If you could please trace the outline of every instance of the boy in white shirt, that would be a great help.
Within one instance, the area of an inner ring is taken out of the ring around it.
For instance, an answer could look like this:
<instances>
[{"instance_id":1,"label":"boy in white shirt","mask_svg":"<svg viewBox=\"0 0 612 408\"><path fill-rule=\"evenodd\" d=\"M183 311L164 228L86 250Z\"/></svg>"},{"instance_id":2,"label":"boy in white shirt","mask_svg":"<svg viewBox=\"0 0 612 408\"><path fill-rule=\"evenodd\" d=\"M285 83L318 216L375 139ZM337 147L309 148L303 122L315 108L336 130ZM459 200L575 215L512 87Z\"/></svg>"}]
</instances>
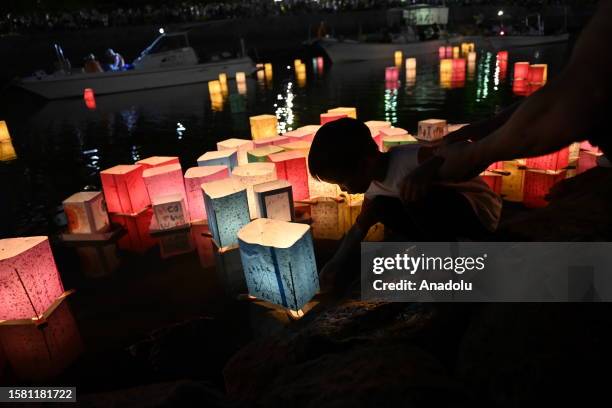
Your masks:
<instances>
[{"instance_id":1,"label":"boy in white shirt","mask_svg":"<svg viewBox=\"0 0 612 408\"><path fill-rule=\"evenodd\" d=\"M434 181L413 183L406 177L421 164L422 174L436 174L423 166L439 167L442 163L441 159L432 156L432 148L414 144L397 146L386 153L380 152L370 133L369 128L356 119L344 118L326 124L319 129L312 143L308 159L311 175L323 181L337 184L350 193L366 193L362 209L357 221L346 234L337 252L321 271L322 286L329 282L358 249L371 226L378 222L384 223L386 231L402 236L402 240L423 241L454 241L459 238L482 239L497 228L501 211L501 199L478 177L462 183L438 183Z\"/></svg>"}]
</instances>

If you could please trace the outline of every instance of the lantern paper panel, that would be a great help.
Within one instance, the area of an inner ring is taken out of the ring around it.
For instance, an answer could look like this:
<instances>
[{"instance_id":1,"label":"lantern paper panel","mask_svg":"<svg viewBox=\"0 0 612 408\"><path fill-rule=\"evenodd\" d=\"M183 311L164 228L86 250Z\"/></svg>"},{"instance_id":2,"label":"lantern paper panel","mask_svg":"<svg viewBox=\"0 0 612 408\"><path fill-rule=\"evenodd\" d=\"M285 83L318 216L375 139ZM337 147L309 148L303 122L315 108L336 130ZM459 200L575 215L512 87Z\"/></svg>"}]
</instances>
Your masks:
<instances>
[{"instance_id":1,"label":"lantern paper panel","mask_svg":"<svg viewBox=\"0 0 612 408\"><path fill-rule=\"evenodd\" d=\"M447 133L447 123L445 120L437 119L429 119L427 120L423 120L418 122L418 138L427 141L436 141L442 139Z\"/></svg>"},{"instance_id":2,"label":"lantern paper panel","mask_svg":"<svg viewBox=\"0 0 612 408\"><path fill-rule=\"evenodd\" d=\"M158 198L153 205L154 219L155 221L151 228L157 230L165 230L185 226L189 223L188 209L184 199L180 195L176 194Z\"/></svg>"},{"instance_id":3,"label":"lantern paper panel","mask_svg":"<svg viewBox=\"0 0 612 408\"><path fill-rule=\"evenodd\" d=\"M111 213L132 214L138 213L150 205L150 199L143 178L143 167L139 165L119 165L100 172L101 181L108 211Z\"/></svg>"},{"instance_id":4,"label":"lantern paper panel","mask_svg":"<svg viewBox=\"0 0 612 408\"><path fill-rule=\"evenodd\" d=\"M249 294L295 311L302 309L314 296L319 291L319 283L311 233L308 225L261 218L253 221L240 230L238 234L240 253Z\"/></svg>"},{"instance_id":5,"label":"lantern paper panel","mask_svg":"<svg viewBox=\"0 0 612 408\"><path fill-rule=\"evenodd\" d=\"M204 183L217 180L221 180L229 177L229 169L225 166L204 166L200 167L193 167L187 170L184 176L184 180L189 210L189 217L191 222L201 221L206 219L206 214L201 186Z\"/></svg>"},{"instance_id":6,"label":"lantern paper panel","mask_svg":"<svg viewBox=\"0 0 612 408\"><path fill-rule=\"evenodd\" d=\"M7 161L15 160L17 157L8 128L5 121L0 121L0 161L4 162Z\"/></svg>"},{"instance_id":7,"label":"lantern paper panel","mask_svg":"<svg viewBox=\"0 0 612 408\"><path fill-rule=\"evenodd\" d=\"M579 174L584 172L590 169L598 166L597 159L599 155L586 151L580 152L577 164L577 169L576 173Z\"/></svg>"},{"instance_id":8,"label":"lantern paper panel","mask_svg":"<svg viewBox=\"0 0 612 408\"><path fill-rule=\"evenodd\" d=\"M220 282L222 282L225 291L228 295L236 297L248 293L248 290L243 269L239 247L231 247L219 248L213 240L213 249L215 260L215 270Z\"/></svg>"},{"instance_id":9,"label":"lantern paper panel","mask_svg":"<svg viewBox=\"0 0 612 408\"><path fill-rule=\"evenodd\" d=\"M317 129L315 129L309 126L310 127L301 127L295 130L284 133L283 136L289 138L286 143L282 143L284 144L292 142L301 141L312 142L316 133Z\"/></svg>"},{"instance_id":10,"label":"lantern paper panel","mask_svg":"<svg viewBox=\"0 0 612 408\"><path fill-rule=\"evenodd\" d=\"M545 155L526 159L526 166L531 169L546 170L551 170L556 171L564 169L568 166L569 160L569 147L565 147L559 151Z\"/></svg>"},{"instance_id":11,"label":"lantern paper panel","mask_svg":"<svg viewBox=\"0 0 612 408\"><path fill-rule=\"evenodd\" d=\"M115 214L110 214L111 222L122 226L126 233L122 236L118 242L119 248L127 251L139 253L144 253L157 244L157 240L149 234L150 225L153 217L153 209L147 209L146 211L134 216Z\"/></svg>"},{"instance_id":12,"label":"lantern paper panel","mask_svg":"<svg viewBox=\"0 0 612 408\"><path fill-rule=\"evenodd\" d=\"M374 140L379 148L380 151L382 151L382 138L380 130L384 128L390 128L392 123L385 121L369 121L364 123L370 130L371 135Z\"/></svg>"},{"instance_id":13,"label":"lantern paper panel","mask_svg":"<svg viewBox=\"0 0 612 408\"><path fill-rule=\"evenodd\" d=\"M246 187L236 179L228 179L215 181L203 184L204 199L210 231L216 243L219 247L227 247L237 244L237 232L250 221L250 214Z\"/></svg>"},{"instance_id":14,"label":"lantern paper panel","mask_svg":"<svg viewBox=\"0 0 612 408\"><path fill-rule=\"evenodd\" d=\"M305 155L307 156L310 150L311 146L312 143L308 141L295 141L297 142L292 142L280 145L278 146L280 147L285 151L297 151L301 152Z\"/></svg>"},{"instance_id":15,"label":"lantern paper panel","mask_svg":"<svg viewBox=\"0 0 612 408\"><path fill-rule=\"evenodd\" d=\"M269 161L268 155L279 153L284 151L283 147L271 145L261 147L248 151L247 154L248 163L267 162Z\"/></svg>"},{"instance_id":16,"label":"lantern paper panel","mask_svg":"<svg viewBox=\"0 0 612 408\"><path fill-rule=\"evenodd\" d=\"M320 123L321 125L325 125L327 123L332 122L339 119L346 118L347 116L346 114L342 113L331 113L327 112L329 113L324 113L320 114Z\"/></svg>"},{"instance_id":17,"label":"lantern paper panel","mask_svg":"<svg viewBox=\"0 0 612 408\"><path fill-rule=\"evenodd\" d=\"M228 167L230 173L238 164L238 157L236 149L226 149L224 150L214 151L210 151L205 153L197 159L198 166L218 166L220 165Z\"/></svg>"},{"instance_id":18,"label":"lantern paper panel","mask_svg":"<svg viewBox=\"0 0 612 408\"><path fill-rule=\"evenodd\" d=\"M319 197L330 197L334 198L340 195L341 191L339 185L318 180L313 177L309 174L309 188L310 198Z\"/></svg>"},{"instance_id":19,"label":"lantern paper panel","mask_svg":"<svg viewBox=\"0 0 612 408\"><path fill-rule=\"evenodd\" d=\"M587 140L580 142L580 149L586 151L594 153L600 154L602 153L599 147L595 146L594 146Z\"/></svg>"},{"instance_id":20,"label":"lantern paper panel","mask_svg":"<svg viewBox=\"0 0 612 408\"><path fill-rule=\"evenodd\" d=\"M220 151L230 149L237 150L237 155L238 165L246 164L248 162L247 157L247 152L254 148L253 142L249 140L240 139L232 138L217 143L217 149Z\"/></svg>"},{"instance_id":21,"label":"lantern paper panel","mask_svg":"<svg viewBox=\"0 0 612 408\"><path fill-rule=\"evenodd\" d=\"M416 70L417 64L416 58L407 58L405 67L407 71L412 70Z\"/></svg>"},{"instance_id":22,"label":"lantern paper panel","mask_svg":"<svg viewBox=\"0 0 612 408\"><path fill-rule=\"evenodd\" d=\"M554 173L550 173L543 171L526 170L525 174L523 203L526 207L535 208L545 207L548 203L545 197L551 189L553 185L565 178L565 172Z\"/></svg>"},{"instance_id":23,"label":"lantern paper panel","mask_svg":"<svg viewBox=\"0 0 612 408\"><path fill-rule=\"evenodd\" d=\"M491 173L490 171L486 171L481 174L481 178L489 187L493 191L498 194L501 194L502 182L503 176L499 174L495 173Z\"/></svg>"},{"instance_id":24,"label":"lantern paper panel","mask_svg":"<svg viewBox=\"0 0 612 408\"><path fill-rule=\"evenodd\" d=\"M285 136L275 136L273 137L264 138L258 139L253 141L254 148L260 148L265 146L274 145L279 145L290 142L290 138Z\"/></svg>"},{"instance_id":25,"label":"lantern paper panel","mask_svg":"<svg viewBox=\"0 0 612 408\"><path fill-rule=\"evenodd\" d=\"M569 156L568 160L571 164L572 163L578 160L580 152L580 143L578 142L574 142L576 143L572 143L569 147Z\"/></svg>"},{"instance_id":26,"label":"lantern paper panel","mask_svg":"<svg viewBox=\"0 0 612 408\"><path fill-rule=\"evenodd\" d=\"M291 151L270 155L269 157L271 162L275 164L277 178L286 180L290 182L293 188L293 194L294 200L303 200L309 197L308 173L306 156L302 152L296 151Z\"/></svg>"},{"instance_id":27,"label":"lantern paper panel","mask_svg":"<svg viewBox=\"0 0 612 408\"><path fill-rule=\"evenodd\" d=\"M184 229L162 234L159 236L160 252L161 259L167 259L179 255L192 252L195 248L195 246L190 229Z\"/></svg>"},{"instance_id":28,"label":"lantern paper panel","mask_svg":"<svg viewBox=\"0 0 612 408\"><path fill-rule=\"evenodd\" d=\"M357 119L357 111L355 107L336 107L338 108L333 108L328 110L327 113L334 114L344 114L348 117L350 118Z\"/></svg>"},{"instance_id":29,"label":"lantern paper panel","mask_svg":"<svg viewBox=\"0 0 612 408\"><path fill-rule=\"evenodd\" d=\"M344 218L341 212L342 211L341 204L338 200L328 197L317 197L311 200L315 202L311 205L312 231L313 237L317 239L326 239L337 240L341 239L345 231Z\"/></svg>"},{"instance_id":30,"label":"lantern paper panel","mask_svg":"<svg viewBox=\"0 0 612 408\"><path fill-rule=\"evenodd\" d=\"M180 164L178 157L166 156L153 156L139 161L135 163L142 166L145 170L150 168L157 167L174 164Z\"/></svg>"},{"instance_id":31,"label":"lantern paper panel","mask_svg":"<svg viewBox=\"0 0 612 408\"><path fill-rule=\"evenodd\" d=\"M91 234L106 231L109 227L109 220L103 194L99 192L90 191L92 192L80 192L73 195L63 201L63 206L68 222L68 232L72 234Z\"/></svg>"},{"instance_id":32,"label":"lantern paper panel","mask_svg":"<svg viewBox=\"0 0 612 408\"><path fill-rule=\"evenodd\" d=\"M528 62L516 62L514 66L514 79L517 80L527 80L529 76L529 71L530 63Z\"/></svg>"},{"instance_id":33,"label":"lantern paper panel","mask_svg":"<svg viewBox=\"0 0 612 408\"><path fill-rule=\"evenodd\" d=\"M96 279L106 277L112 274L120 264L120 260L117 254L117 247L116 243L112 242L110 243L97 244L92 244L76 247L76 251L79 258L81 269L86 277L92 279Z\"/></svg>"},{"instance_id":34,"label":"lantern paper panel","mask_svg":"<svg viewBox=\"0 0 612 408\"><path fill-rule=\"evenodd\" d=\"M397 50L394 54L394 62L396 67L401 67L403 58L403 53L401 50Z\"/></svg>"},{"instance_id":35,"label":"lantern paper panel","mask_svg":"<svg viewBox=\"0 0 612 408\"><path fill-rule=\"evenodd\" d=\"M387 67L385 70L385 81L388 82L397 82L399 79L399 73L397 67Z\"/></svg>"},{"instance_id":36,"label":"lantern paper panel","mask_svg":"<svg viewBox=\"0 0 612 408\"><path fill-rule=\"evenodd\" d=\"M48 309L51 305L64 291L63 286L53 256L47 236L35 236L20 238L10 238L0 240L0 320L29 319L38 316Z\"/></svg>"},{"instance_id":37,"label":"lantern paper panel","mask_svg":"<svg viewBox=\"0 0 612 408\"><path fill-rule=\"evenodd\" d=\"M277 180L259 184L253 186L257 207L257 217L273 219L291 222L294 218L294 207L292 187L288 181L284 180Z\"/></svg>"},{"instance_id":38,"label":"lantern paper panel","mask_svg":"<svg viewBox=\"0 0 612 408\"><path fill-rule=\"evenodd\" d=\"M519 163L512 161L510 162L503 162L503 171L509 173L509 175L504 175L502 179L501 192L502 197L507 201L516 202L522 202L524 193L524 184L525 170L519 169Z\"/></svg>"},{"instance_id":39,"label":"lantern paper panel","mask_svg":"<svg viewBox=\"0 0 612 408\"><path fill-rule=\"evenodd\" d=\"M273 137L278 135L278 121L275 115L260 115L250 117L251 136L253 140L257 140L257 139Z\"/></svg>"},{"instance_id":40,"label":"lantern paper panel","mask_svg":"<svg viewBox=\"0 0 612 408\"><path fill-rule=\"evenodd\" d=\"M393 147L406 144L414 144L418 143L417 139L410 135L406 133L407 134L400 135L386 136L382 136L382 152L386 152Z\"/></svg>"},{"instance_id":41,"label":"lantern paper panel","mask_svg":"<svg viewBox=\"0 0 612 408\"><path fill-rule=\"evenodd\" d=\"M439 59L443 59L446 58L446 47L444 46L440 46L438 50Z\"/></svg>"},{"instance_id":42,"label":"lantern paper panel","mask_svg":"<svg viewBox=\"0 0 612 408\"><path fill-rule=\"evenodd\" d=\"M39 326L33 321L6 322L0 325L0 341L15 374L20 380L35 381L48 380L59 375L76 360L83 350L83 343L74 317L66 299L67 293L59 296L44 314L45 326Z\"/></svg>"},{"instance_id":43,"label":"lantern paper panel","mask_svg":"<svg viewBox=\"0 0 612 408\"><path fill-rule=\"evenodd\" d=\"M274 163L250 163L245 165L236 167L232 173L231 177L241 183L246 188L250 215L251 219L258 217L257 204L253 188L254 185L274 180L276 179L276 169Z\"/></svg>"},{"instance_id":44,"label":"lantern paper panel","mask_svg":"<svg viewBox=\"0 0 612 408\"><path fill-rule=\"evenodd\" d=\"M167 166L156 167L148 169L143 172L143 178L152 204L155 205L160 202L166 203L166 197L177 195L186 203L186 196L184 184L184 180L182 170L179 164L165 165Z\"/></svg>"},{"instance_id":45,"label":"lantern paper panel","mask_svg":"<svg viewBox=\"0 0 612 408\"><path fill-rule=\"evenodd\" d=\"M547 81L547 64L534 64L529 66L528 77L528 82L534 84L545 84Z\"/></svg>"}]
</instances>

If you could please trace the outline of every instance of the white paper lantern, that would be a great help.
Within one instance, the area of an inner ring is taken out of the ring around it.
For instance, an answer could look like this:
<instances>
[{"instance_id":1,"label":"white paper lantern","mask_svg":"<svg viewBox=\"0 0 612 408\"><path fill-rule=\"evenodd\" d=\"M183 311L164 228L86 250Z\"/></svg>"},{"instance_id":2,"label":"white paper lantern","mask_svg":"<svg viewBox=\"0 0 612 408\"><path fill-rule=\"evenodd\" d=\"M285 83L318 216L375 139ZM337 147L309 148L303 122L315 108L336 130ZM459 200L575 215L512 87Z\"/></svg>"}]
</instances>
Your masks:
<instances>
[{"instance_id":1,"label":"white paper lantern","mask_svg":"<svg viewBox=\"0 0 612 408\"><path fill-rule=\"evenodd\" d=\"M254 185L277 179L275 165L272 163L268 163L260 162L258 163L250 163L236 167L232 173L231 177L239 182L246 187L250 214L251 218L257 218L257 205L253 190Z\"/></svg>"},{"instance_id":2,"label":"white paper lantern","mask_svg":"<svg viewBox=\"0 0 612 408\"><path fill-rule=\"evenodd\" d=\"M285 180L277 180L255 185L253 188L257 205L257 216L263 218L277 219L283 221L293 221L294 215L294 206L292 188L291 184Z\"/></svg>"},{"instance_id":3,"label":"white paper lantern","mask_svg":"<svg viewBox=\"0 0 612 408\"><path fill-rule=\"evenodd\" d=\"M224 150L233 149L237 151L237 155L238 165L242 165L248 163L247 156L247 152L253 148L253 142L249 140L239 139L235 138L231 138L217 143L217 149L220 151Z\"/></svg>"},{"instance_id":4,"label":"white paper lantern","mask_svg":"<svg viewBox=\"0 0 612 408\"><path fill-rule=\"evenodd\" d=\"M220 180L202 184L205 206L210 230L213 238L219 247L225 247L237 244L237 232L250 221L250 217L249 210L246 187L241 183L235 179L229 178L230 179Z\"/></svg>"}]
</instances>

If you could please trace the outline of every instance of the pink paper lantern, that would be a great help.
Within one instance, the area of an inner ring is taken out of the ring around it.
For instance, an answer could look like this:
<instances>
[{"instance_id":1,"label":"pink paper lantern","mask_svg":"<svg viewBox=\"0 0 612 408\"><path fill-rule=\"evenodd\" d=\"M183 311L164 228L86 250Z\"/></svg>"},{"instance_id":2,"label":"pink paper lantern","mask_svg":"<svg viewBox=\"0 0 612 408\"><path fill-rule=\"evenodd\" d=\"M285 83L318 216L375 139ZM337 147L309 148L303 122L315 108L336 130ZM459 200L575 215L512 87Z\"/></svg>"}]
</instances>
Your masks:
<instances>
[{"instance_id":1,"label":"pink paper lantern","mask_svg":"<svg viewBox=\"0 0 612 408\"><path fill-rule=\"evenodd\" d=\"M446 48L445 46L441 46L438 51L439 57L439 59L443 59L446 58Z\"/></svg>"},{"instance_id":2,"label":"pink paper lantern","mask_svg":"<svg viewBox=\"0 0 612 408\"><path fill-rule=\"evenodd\" d=\"M94 90L90 88L86 88L85 90L84 88L84 100L87 108L91 110L95 110L97 105L96 104L95 95Z\"/></svg>"},{"instance_id":3,"label":"pink paper lantern","mask_svg":"<svg viewBox=\"0 0 612 408\"><path fill-rule=\"evenodd\" d=\"M301 141L312 142L316 133L320 127L319 125L311 125L307 126L304 126L292 131L287 132L282 135L289 138L288 142L282 143L277 143L276 145L280 146L280 145L292 142Z\"/></svg>"},{"instance_id":4,"label":"pink paper lantern","mask_svg":"<svg viewBox=\"0 0 612 408\"><path fill-rule=\"evenodd\" d=\"M303 200L309 197L308 175L306 155L302 152L298 151L290 151L274 154L269 156L271 162L275 164L276 168L276 174L278 179L283 179L288 181L292 184L294 200Z\"/></svg>"},{"instance_id":5,"label":"pink paper lantern","mask_svg":"<svg viewBox=\"0 0 612 408\"><path fill-rule=\"evenodd\" d=\"M0 340L14 373L20 380L37 381L51 379L62 373L83 352L83 344L73 315L66 300L68 292L59 296L42 315L45 325L40 325L31 319L6 322L0 323Z\"/></svg>"},{"instance_id":6,"label":"pink paper lantern","mask_svg":"<svg viewBox=\"0 0 612 408\"><path fill-rule=\"evenodd\" d=\"M150 235L149 231L153 213L153 209L147 209L146 211L134 216L115 214L111 214L111 222L122 226L126 233L122 236L118 242L119 248L127 251L139 253L144 253L157 244L157 240Z\"/></svg>"},{"instance_id":7,"label":"pink paper lantern","mask_svg":"<svg viewBox=\"0 0 612 408\"><path fill-rule=\"evenodd\" d=\"M173 164L169 165L147 169L143 173L143 177L150 200L153 205L159 200L172 195L177 195L181 197L184 203L187 203L182 170L179 164Z\"/></svg>"},{"instance_id":8,"label":"pink paper lantern","mask_svg":"<svg viewBox=\"0 0 612 408\"><path fill-rule=\"evenodd\" d=\"M142 176L144 168L139 165L119 165L100 172L101 182L106 201L107 208L110 213L133 214L138 213L150 205L150 200Z\"/></svg>"},{"instance_id":9,"label":"pink paper lantern","mask_svg":"<svg viewBox=\"0 0 612 408\"><path fill-rule=\"evenodd\" d=\"M155 167L159 167L172 164L180 164L178 157L160 156L154 156L141 160L137 161L136 164L143 166L144 170Z\"/></svg>"},{"instance_id":10,"label":"pink paper lantern","mask_svg":"<svg viewBox=\"0 0 612 408\"><path fill-rule=\"evenodd\" d=\"M204 200L201 185L208 182L223 179L229 177L229 172L226 166L203 166L189 168L184 176L188 207L191 222L206 220L206 213L204 205Z\"/></svg>"},{"instance_id":11,"label":"pink paper lantern","mask_svg":"<svg viewBox=\"0 0 612 408\"><path fill-rule=\"evenodd\" d=\"M343 118L346 118L347 116L348 115L344 114L324 113L320 114L320 124L323 125L330 122Z\"/></svg>"},{"instance_id":12,"label":"pink paper lantern","mask_svg":"<svg viewBox=\"0 0 612 408\"><path fill-rule=\"evenodd\" d=\"M399 79L399 72L397 68L398 67L387 67L385 70L385 81L388 82L397 82Z\"/></svg>"},{"instance_id":13,"label":"pink paper lantern","mask_svg":"<svg viewBox=\"0 0 612 408\"><path fill-rule=\"evenodd\" d=\"M569 146L556 152L541 156L526 159L526 164L527 168L531 169L548 170L556 171L564 169L568 166L569 158Z\"/></svg>"},{"instance_id":14,"label":"pink paper lantern","mask_svg":"<svg viewBox=\"0 0 612 408\"><path fill-rule=\"evenodd\" d=\"M453 58L453 47L451 46L446 46L445 49L445 58Z\"/></svg>"},{"instance_id":15,"label":"pink paper lantern","mask_svg":"<svg viewBox=\"0 0 612 408\"><path fill-rule=\"evenodd\" d=\"M577 174L579 174L589 170L590 169L598 166L597 162L598 154L587 151L583 151L579 153L579 157L577 165Z\"/></svg>"},{"instance_id":16,"label":"pink paper lantern","mask_svg":"<svg viewBox=\"0 0 612 408\"><path fill-rule=\"evenodd\" d=\"M529 62L516 62L514 66L514 79L517 80L527 80L529 75L529 69L530 65Z\"/></svg>"},{"instance_id":17,"label":"pink paper lantern","mask_svg":"<svg viewBox=\"0 0 612 408\"><path fill-rule=\"evenodd\" d=\"M272 137L258 139L253 141L254 148L258 148L267 146L272 145L277 145L289 142L289 137L285 136L276 136Z\"/></svg>"},{"instance_id":18,"label":"pink paper lantern","mask_svg":"<svg viewBox=\"0 0 612 408\"><path fill-rule=\"evenodd\" d=\"M53 256L47 236L36 236L21 238L10 238L0 240L0 320L29 319L37 317L46 311L51 305L64 291L63 286Z\"/></svg>"},{"instance_id":19,"label":"pink paper lantern","mask_svg":"<svg viewBox=\"0 0 612 408\"><path fill-rule=\"evenodd\" d=\"M542 171L535 171L527 170L525 173L523 202L526 207L533 208L538 208L547 206L548 202L545 197L554 185L565 178L565 172L555 173L549 173Z\"/></svg>"},{"instance_id":20,"label":"pink paper lantern","mask_svg":"<svg viewBox=\"0 0 612 408\"><path fill-rule=\"evenodd\" d=\"M580 150L588 151L588 152L600 154L602 153L599 147L595 146L594 146L587 140L580 142Z\"/></svg>"}]
</instances>

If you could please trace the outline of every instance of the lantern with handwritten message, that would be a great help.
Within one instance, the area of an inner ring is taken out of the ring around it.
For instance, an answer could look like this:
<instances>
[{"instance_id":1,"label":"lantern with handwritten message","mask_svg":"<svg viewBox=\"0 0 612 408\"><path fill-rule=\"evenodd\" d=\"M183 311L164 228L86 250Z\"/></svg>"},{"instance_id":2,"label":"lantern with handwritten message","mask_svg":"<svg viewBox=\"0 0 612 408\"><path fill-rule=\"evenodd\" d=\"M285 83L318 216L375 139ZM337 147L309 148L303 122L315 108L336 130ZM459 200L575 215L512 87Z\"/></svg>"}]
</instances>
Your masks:
<instances>
[{"instance_id":1,"label":"lantern with handwritten message","mask_svg":"<svg viewBox=\"0 0 612 408\"><path fill-rule=\"evenodd\" d=\"M341 239L345 232L344 223L344 218L342 214L341 202L335 198L327 197L317 197L310 199L314 203L311 205L312 233L315 239L326 239L337 240Z\"/></svg>"},{"instance_id":2,"label":"lantern with handwritten message","mask_svg":"<svg viewBox=\"0 0 612 408\"><path fill-rule=\"evenodd\" d=\"M284 151L283 147L271 145L268 145L247 151L247 158L249 163L262 162L268 162L269 160L268 156L272 154L283 152Z\"/></svg>"},{"instance_id":3,"label":"lantern with handwritten message","mask_svg":"<svg viewBox=\"0 0 612 408\"><path fill-rule=\"evenodd\" d=\"M323 125L330 122L343 118L347 118L347 115L342 113L323 113L321 114L320 115L320 124Z\"/></svg>"},{"instance_id":4,"label":"lantern with handwritten message","mask_svg":"<svg viewBox=\"0 0 612 408\"><path fill-rule=\"evenodd\" d=\"M202 184L205 205L210 231L215 241L219 247L225 247L237 244L237 231L250 221L249 206L247 196L247 190L245 186L237 180L230 178L231 179L219 180Z\"/></svg>"},{"instance_id":5,"label":"lantern with handwritten message","mask_svg":"<svg viewBox=\"0 0 612 408\"><path fill-rule=\"evenodd\" d=\"M143 166L145 170L150 168L163 166L173 164L180 164L178 157L166 156L153 156L142 160L137 161L136 164Z\"/></svg>"},{"instance_id":6,"label":"lantern with handwritten message","mask_svg":"<svg viewBox=\"0 0 612 408\"><path fill-rule=\"evenodd\" d=\"M254 148L253 142L249 140L232 138L217 143L217 148L219 151L228 150L237 150L237 155L238 165L240 165L248 163L247 156L248 151Z\"/></svg>"},{"instance_id":7,"label":"lantern with handwritten message","mask_svg":"<svg viewBox=\"0 0 612 408\"><path fill-rule=\"evenodd\" d=\"M423 120L418 122L418 138L425 141L436 141L443 138L447 133L447 124L446 120L436 119L429 119L427 120Z\"/></svg>"},{"instance_id":8,"label":"lantern with handwritten message","mask_svg":"<svg viewBox=\"0 0 612 408\"><path fill-rule=\"evenodd\" d=\"M198 166L217 166L222 165L227 167L230 172L238 165L238 157L236 149L224 149L226 150L212 151L207 152L201 156L197 160Z\"/></svg>"},{"instance_id":9,"label":"lantern with handwritten message","mask_svg":"<svg viewBox=\"0 0 612 408\"><path fill-rule=\"evenodd\" d=\"M238 234L240 253L249 294L295 311L302 309L319 290L318 276L311 233L308 225L263 218L253 221L240 230Z\"/></svg>"},{"instance_id":10,"label":"lantern with handwritten message","mask_svg":"<svg viewBox=\"0 0 612 408\"><path fill-rule=\"evenodd\" d=\"M264 138L277 136L278 121L275 115L260 115L250 117L251 136L253 140Z\"/></svg>"},{"instance_id":11,"label":"lantern with handwritten message","mask_svg":"<svg viewBox=\"0 0 612 408\"><path fill-rule=\"evenodd\" d=\"M189 217L186 203L184 198L178 194L163 196L154 200L152 206L156 222L151 228L160 231L186 226L189 222Z\"/></svg>"},{"instance_id":12,"label":"lantern with handwritten message","mask_svg":"<svg viewBox=\"0 0 612 408\"><path fill-rule=\"evenodd\" d=\"M51 305L64 291L47 236L35 236L20 238L10 238L0 240L0 320L28 319L39 316L47 310Z\"/></svg>"},{"instance_id":13,"label":"lantern with handwritten message","mask_svg":"<svg viewBox=\"0 0 612 408\"><path fill-rule=\"evenodd\" d=\"M309 193L307 163L306 157L303 152L297 151L291 151L274 154L269 156L270 161L275 164L277 177L279 179L283 179L288 181L292 184L293 190L294 200L299 200L308 199Z\"/></svg>"},{"instance_id":14,"label":"lantern with handwritten message","mask_svg":"<svg viewBox=\"0 0 612 408\"><path fill-rule=\"evenodd\" d=\"M255 185L253 188L257 207L257 217L275 219L285 221L293 221L294 215L294 206L292 188L290 183L285 180L275 180Z\"/></svg>"},{"instance_id":15,"label":"lantern with handwritten message","mask_svg":"<svg viewBox=\"0 0 612 408\"><path fill-rule=\"evenodd\" d=\"M348 117L355 119L357 119L357 111L355 107L339 107L337 108L330 109L326 112L332 114L344 114Z\"/></svg>"},{"instance_id":16,"label":"lantern with handwritten message","mask_svg":"<svg viewBox=\"0 0 612 408\"><path fill-rule=\"evenodd\" d=\"M254 193L253 188L254 185L277 179L275 165L272 163L258 162L260 163L248 163L248 164L236 167L232 173L231 177L239 182L246 187L250 214L251 219L258 217L257 208L257 204Z\"/></svg>"},{"instance_id":17,"label":"lantern with handwritten message","mask_svg":"<svg viewBox=\"0 0 612 408\"><path fill-rule=\"evenodd\" d=\"M187 170L184 176L185 187L189 212L190 222L202 221L206 219L206 215L201 185L204 183L224 179L229 177L229 169L225 166L204 166L200 167L193 167Z\"/></svg>"},{"instance_id":18,"label":"lantern with handwritten message","mask_svg":"<svg viewBox=\"0 0 612 408\"><path fill-rule=\"evenodd\" d=\"M103 194L100 192L89 191L91 192L80 192L73 195L63 201L63 206L68 222L68 232L72 234L91 234L106 231L109 227L109 220Z\"/></svg>"},{"instance_id":19,"label":"lantern with handwritten message","mask_svg":"<svg viewBox=\"0 0 612 408\"><path fill-rule=\"evenodd\" d=\"M100 177L108 211L112 213L134 214L143 210L150 205L150 201L142 175L144 168L139 165L119 165L100 172Z\"/></svg>"}]
</instances>

